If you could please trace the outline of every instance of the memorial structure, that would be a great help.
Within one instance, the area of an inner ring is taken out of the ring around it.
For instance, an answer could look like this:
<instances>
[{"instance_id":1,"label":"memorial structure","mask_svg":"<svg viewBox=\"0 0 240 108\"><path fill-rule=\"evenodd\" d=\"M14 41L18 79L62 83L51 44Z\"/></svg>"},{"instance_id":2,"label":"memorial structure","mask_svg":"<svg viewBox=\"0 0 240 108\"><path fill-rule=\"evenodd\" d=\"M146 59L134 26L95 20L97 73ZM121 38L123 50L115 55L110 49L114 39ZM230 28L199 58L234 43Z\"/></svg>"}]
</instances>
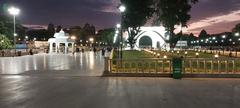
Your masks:
<instances>
[{"instance_id":1,"label":"memorial structure","mask_svg":"<svg viewBox=\"0 0 240 108\"><path fill-rule=\"evenodd\" d=\"M169 45L166 41L169 39L169 35L163 26L157 26L155 27L142 27L140 28L141 32L135 37L136 41L136 45L135 43L134 49L149 48L159 49L163 49L170 50L170 46ZM128 39L128 35L129 34L125 33L125 39ZM127 47L130 47L126 49L128 49L131 47L129 46Z\"/></svg>"},{"instance_id":2,"label":"memorial structure","mask_svg":"<svg viewBox=\"0 0 240 108\"><path fill-rule=\"evenodd\" d=\"M69 38L69 34L68 36L62 29L60 32L54 34L54 38L50 38L48 41L49 45L49 53L58 53L62 52L66 54L67 53L68 53L70 45L72 50L70 51L74 51L74 46L75 40ZM65 47L60 46L62 45Z\"/></svg>"}]
</instances>

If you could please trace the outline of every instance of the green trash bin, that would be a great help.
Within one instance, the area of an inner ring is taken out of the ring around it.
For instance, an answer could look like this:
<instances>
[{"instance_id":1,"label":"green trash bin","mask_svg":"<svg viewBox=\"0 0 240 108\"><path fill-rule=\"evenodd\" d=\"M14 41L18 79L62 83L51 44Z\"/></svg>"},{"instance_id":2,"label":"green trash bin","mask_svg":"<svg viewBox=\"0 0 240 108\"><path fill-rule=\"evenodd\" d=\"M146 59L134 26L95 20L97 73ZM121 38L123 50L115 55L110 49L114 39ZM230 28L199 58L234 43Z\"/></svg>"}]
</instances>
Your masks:
<instances>
[{"instance_id":1,"label":"green trash bin","mask_svg":"<svg viewBox=\"0 0 240 108\"><path fill-rule=\"evenodd\" d=\"M173 78L176 79L181 79L182 77L182 63L183 59L181 58L173 58L172 61L172 69L173 73L172 71L173 75Z\"/></svg>"}]
</instances>

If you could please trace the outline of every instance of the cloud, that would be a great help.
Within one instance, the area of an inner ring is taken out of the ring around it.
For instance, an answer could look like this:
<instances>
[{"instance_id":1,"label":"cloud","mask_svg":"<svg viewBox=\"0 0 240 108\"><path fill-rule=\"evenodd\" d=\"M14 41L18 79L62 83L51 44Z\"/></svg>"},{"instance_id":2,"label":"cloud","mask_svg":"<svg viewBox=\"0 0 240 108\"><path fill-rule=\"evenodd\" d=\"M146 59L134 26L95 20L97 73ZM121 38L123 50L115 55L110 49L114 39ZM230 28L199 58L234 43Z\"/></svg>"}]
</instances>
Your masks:
<instances>
[{"instance_id":1,"label":"cloud","mask_svg":"<svg viewBox=\"0 0 240 108\"><path fill-rule=\"evenodd\" d=\"M47 29L47 26L45 25L37 25L29 24L25 24L22 26L26 27L30 29Z\"/></svg>"},{"instance_id":2,"label":"cloud","mask_svg":"<svg viewBox=\"0 0 240 108\"><path fill-rule=\"evenodd\" d=\"M233 11L227 14L215 16L206 18L196 22L191 23L185 31L186 32L190 33L191 32L196 32L198 30L200 33L201 29L207 28L211 26L224 24L234 22L240 21L240 10L235 10L237 11ZM221 27L223 26L218 26Z\"/></svg>"},{"instance_id":3,"label":"cloud","mask_svg":"<svg viewBox=\"0 0 240 108\"><path fill-rule=\"evenodd\" d=\"M117 8L117 7L120 3L120 1L118 0L96 0L98 1L104 4L104 6L103 4L100 10L97 10L97 11L109 13L118 13L119 12Z\"/></svg>"}]
</instances>

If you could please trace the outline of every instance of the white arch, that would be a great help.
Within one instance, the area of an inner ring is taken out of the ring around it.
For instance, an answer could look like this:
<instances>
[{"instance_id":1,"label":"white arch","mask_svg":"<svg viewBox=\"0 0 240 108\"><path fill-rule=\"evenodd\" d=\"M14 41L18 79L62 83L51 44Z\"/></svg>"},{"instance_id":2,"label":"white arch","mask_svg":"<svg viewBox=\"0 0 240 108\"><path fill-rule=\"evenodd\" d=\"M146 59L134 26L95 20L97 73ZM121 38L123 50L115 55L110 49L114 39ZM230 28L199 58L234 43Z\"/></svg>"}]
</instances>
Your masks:
<instances>
[{"instance_id":1,"label":"white arch","mask_svg":"<svg viewBox=\"0 0 240 108\"><path fill-rule=\"evenodd\" d=\"M152 40L152 48L157 49L157 45L158 41L160 43L160 47L164 46L165 44L166 46L166 42L165 40L169 37L165 37L165 35L166 31L164 27L160 26L161 27L141 27L141 33L139 33L139 34L136 38L137 40L135 45L135 49L139 49L139 43L140 39L144 36L147 36L151 38Z\"/></svg>"}]
</instances>

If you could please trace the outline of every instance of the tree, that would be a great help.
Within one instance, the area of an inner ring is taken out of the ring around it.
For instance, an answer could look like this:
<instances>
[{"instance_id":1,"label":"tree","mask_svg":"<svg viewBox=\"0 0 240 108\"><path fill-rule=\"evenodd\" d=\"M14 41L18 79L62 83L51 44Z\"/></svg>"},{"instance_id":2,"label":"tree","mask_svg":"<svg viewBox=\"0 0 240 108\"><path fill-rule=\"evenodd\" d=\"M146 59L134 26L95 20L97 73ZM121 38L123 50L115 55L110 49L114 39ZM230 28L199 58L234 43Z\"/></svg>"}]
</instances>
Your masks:
<instances>
[{"instance_id":1,"label":"tree","mask_svg":"<svg viewBox=\"0 0 240 108\"><path fill-rule=\"evenodd\" d=\"M13 33L14 35L13 31L14 33L13 28L13 22L12 18L5 15L0 15L0 34L6 35L5 36L9 39L13 40ZM28 28L23 27L17 19L16 24L16 33L18 34L16 38L24 38L26 34L26 29Z\"/></svg>"},{"instance_id":2,"label":"tree","mask_svg":"<svg viewBox=\"0 0 240 108\"><path fill-rule=\"evenodd\" d=\"M55 28L54 24L50 23L48 26L47 30L48 34L47 32L47 38L50 38L54 36L55 32Z\"/></svg>"},{"instance_id":3,"label":"tree","mask_svg":"<svg viewBox=\"0 0 240 108\"><path fill-rule=\"evenodd\" d=\"M28 33L26 33L29 37L30 40L34 40L35 37L37 40L42 40L40 41L44 40L43 41L47 40L47 37L46 36L48 35L48 31L45 29L42 29L38 30L30 30L26 32Z\"/></svg>"},{"instance_id":4,"label":"tree","mask_svg":"<svg viewBox=\"0 0 240 108\"><path fill-rule=\"evenodd\" d=\"M205 30L202 30L199 35L199 39L205 39L209 37L209 36Z\"/></svg>"},{"instance_id":5,"label":"tree","mask_svg":"<svg viewBox=\"0 0 240 108\"><path fill-rule=\"evenodd\" d=\"M108 29L100 30L99 34L98 34L100 38L100 41L109 44L107 45L112 45L113 43L114 38L115 30L114 28L110 28Z\"/></svg>"},{"instance_id":6,"label":"tree","mask_svg":"<svg viewBox=\"0 0 240 108\"><path fill-rule=\"evenodd\" d=\"M133 49L134 45L135 45L136 41L135 37L140 33L140 27L144 25L146 22L152 15L154 11L154 9L152 5L153 1L151 0L121 0L121 3L126 7L126 11L122 14L122 24L123 29L126 29L128 33L129 38L127 39L127 43L130 44L131 49Z\"/></svg>"},{"instance_id":7,"label":"tree","mask_svg":"<svg viewBox=\"0 0 240 108\"><path fill-rule=\"evenodd\" d=\"M12 48L12 45L10 40L4 35L0 34L0 50L5 49Z\"/></svg>"},{"instance_id":8,"label":"tree","mask_svg":"<svg viewBox=\"0 0 240 108\"><path fill-rule=\"evenodd\" d=\"M175 25L179 25L183 27L187 27L187 23L190 19L191 17L189 13L191 9L192 6L191 5L199 1L197 0L157 0L156 11L157 17L158 19L161 23L167 30L169 32L170 36L169 41L171 49L172 48L174 47L176 43L174 37L175 39L174 35Z\"/></svg>"},{"instance_id":9,"label":"tree","mask_svg":"<svg viewBox=\"0 0 240 108\"><path fill-rule=\"evenodd\" d=\"M234 32L240 32L240 23L236 25L232 30Z\"/></svg>"},{"instance_id":10,"label":"tree","mask_svg":"<svg viewBox=\"0 0 240 108\"><path fill-rule=\"evenodd\" d=\"M12 39L13 38L12 34L13 36L13 25L11 20L9 20L11 19L6 16L2 15L0 15L0 34L3 34L8 37Z\"/></svg>"},{"instance_id":11,"label":"tree","mask_svg":"<svg viewBox=\"0 0 240 108\"><path fill-rule=\"evenodd\" d=\"M58 27L57 25L56 32L60 32L63 27L59 25Z\"/></svg>"},{"instance_id":12,"label":"tree","mask_svg":"<svg viewBox=\"0 0 240 108\"><path fill-rule=\"evenodd\" d=\"M70 27L69 34L72 36L76 36L76 40L79 44L80 40L85 40L83 34L83 29L79 26L72 26L74 27Z\"/></svg>"}]
</instances>

